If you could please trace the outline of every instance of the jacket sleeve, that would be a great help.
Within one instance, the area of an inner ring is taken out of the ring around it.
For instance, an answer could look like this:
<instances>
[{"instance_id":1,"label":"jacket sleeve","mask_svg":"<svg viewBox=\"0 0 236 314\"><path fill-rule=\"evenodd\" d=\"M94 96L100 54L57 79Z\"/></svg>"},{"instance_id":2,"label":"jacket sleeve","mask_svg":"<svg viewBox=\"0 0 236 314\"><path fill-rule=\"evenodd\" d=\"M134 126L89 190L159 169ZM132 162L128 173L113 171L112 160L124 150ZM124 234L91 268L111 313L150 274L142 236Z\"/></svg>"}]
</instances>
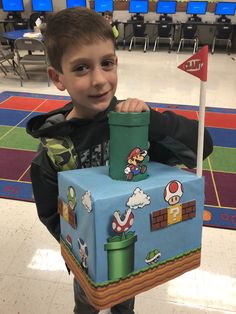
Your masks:
<instances>
[{"instance_id":1,"label":"jacket sleeve","mask_svg":"<svg viewBox=\"0 0 236 314\"><path fill-rule=\"evenodd\" d=\"M196 166L197 158L198 127L198 121L185 118L185 117L176 114L171 111L166 111L162 113L151 109L150 114L149 139L150 144L149 153L150 159L156 161L172 165L183 164L189 168L193 168ZM204 146L203 159L210 155L213 149L213 145L211 137L207 129L205 127L204 138Z\"/></svg>"},{"instance_id":2,"label":"jacket sleeve","mask_svg":"<svg viewBox=\"0 0 236 314\"><path fill-rule=\"evenodd\" d=\"M31 177L34 197L36 204L38 215L41 222L43 223L58 242L60 241L60 216L57 208L58 190L57 173L55 169L51 166L50 161L43 149L38 154L34 159L31 165Z\"/></svg>"}]
</instances>

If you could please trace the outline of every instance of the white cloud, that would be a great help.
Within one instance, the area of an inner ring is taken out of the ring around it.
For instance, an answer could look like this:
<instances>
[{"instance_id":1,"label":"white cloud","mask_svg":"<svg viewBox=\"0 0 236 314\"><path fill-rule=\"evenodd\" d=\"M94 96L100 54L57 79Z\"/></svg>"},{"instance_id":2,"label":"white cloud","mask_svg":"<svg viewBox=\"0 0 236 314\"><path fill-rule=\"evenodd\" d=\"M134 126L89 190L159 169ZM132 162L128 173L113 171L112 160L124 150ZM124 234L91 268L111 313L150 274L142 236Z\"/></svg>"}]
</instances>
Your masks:
<instances>
[{"instance_id":1,"label":"white cloud","mask_svg":"<svg viewBox=\"0 0 236 314\"><path fill-rule=\"evenodd\" d=\"M139 187L135 189L132 196L129 199L126 205L130 208L132 209L143 208L145 206L150 204L150 196L146 195Z\"/></svg>"},{"instance_id":2,"label":"white cloud","mask_svg":"<svg viewBox=\"0 0 236 314\"><path fill-rule=\"evenodd\" d=\"M92 210L92 200L90 191L87 191L82 197L82 203L84 206L88 211L89 212L93 211Z\"/></svg>"}]
</instances>

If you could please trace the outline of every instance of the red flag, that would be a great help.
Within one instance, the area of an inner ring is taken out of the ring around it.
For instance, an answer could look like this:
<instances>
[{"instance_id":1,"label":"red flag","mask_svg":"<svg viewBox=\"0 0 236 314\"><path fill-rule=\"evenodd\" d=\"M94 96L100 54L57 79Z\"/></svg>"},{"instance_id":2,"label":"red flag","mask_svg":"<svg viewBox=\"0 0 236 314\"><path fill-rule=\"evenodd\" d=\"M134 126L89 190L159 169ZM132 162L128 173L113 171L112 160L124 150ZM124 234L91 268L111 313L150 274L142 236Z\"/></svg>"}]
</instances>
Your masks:
<instances>
[{"instance_id":1,"label":"red flag","mask_svg":"<svg viewBox=\"0 0 236 314\"><path fill-rule=\"evenodd\" d=\"M193 55L188 59L178 66L178 68L186 72L199 78L200 78L201 81L207 81L207 77L208 57L208 46L206 45L198 52Z\"/></svg>"}]
</instances>

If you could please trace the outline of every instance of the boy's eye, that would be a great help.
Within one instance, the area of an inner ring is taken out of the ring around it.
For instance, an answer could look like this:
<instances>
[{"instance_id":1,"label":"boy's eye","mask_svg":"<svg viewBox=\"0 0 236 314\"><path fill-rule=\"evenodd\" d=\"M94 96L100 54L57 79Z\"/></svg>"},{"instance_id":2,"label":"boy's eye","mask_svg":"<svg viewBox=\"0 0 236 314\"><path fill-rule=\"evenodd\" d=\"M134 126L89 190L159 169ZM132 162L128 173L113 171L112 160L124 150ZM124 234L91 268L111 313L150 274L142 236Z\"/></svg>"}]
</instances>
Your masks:
<instances>
[{"instance_id":1,"label":"boy's eye","mask_svg":"<svg viewBox=\"0 0 236 314\"><path fill-rule=\"evenodd\" d=\"M82 74L87 73L87 72L89 68L87 65L77 65L79 66L75 67L74 71L80 73L78 74Z\"/></svg>"},{"instance_id":2,"label":"boy's eye","mask_svg":"<svg viewBox=\"0 0 236 314\"><path fill-rule=\"evenodd\" d=\"M113 60L104 60L102 63L102 67L109 70L109 69L113 69L115 65L115 61Z\"/></svg>"}]
</instances>

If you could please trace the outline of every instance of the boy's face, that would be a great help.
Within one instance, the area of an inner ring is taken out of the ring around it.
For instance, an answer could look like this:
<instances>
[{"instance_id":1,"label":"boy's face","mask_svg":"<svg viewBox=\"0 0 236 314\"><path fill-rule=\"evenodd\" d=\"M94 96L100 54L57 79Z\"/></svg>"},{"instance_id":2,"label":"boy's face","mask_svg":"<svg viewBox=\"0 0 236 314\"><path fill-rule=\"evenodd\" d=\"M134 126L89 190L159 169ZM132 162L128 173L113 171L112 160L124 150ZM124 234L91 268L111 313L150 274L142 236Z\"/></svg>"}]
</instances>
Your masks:
<instances>
[{"instance_id":1,"label":"boy's face","mask_svg":"<svg viewBox=\"0 0 236 314\"><path fill-rule=\"evenodd\" d=\"M110 24L112 21L112 16L108 15L110 14L105 14L104 17Z\"/></svg>"},{"instance_id":2,"label":"boy's face","mask_svg":"<svg viewBox=\"0 0 236 314\"><path fill-rule=\"evenodd\" d=\"M111 40L97 40L90 44L81 46L75 45L70 47L64 55L62 59L62 69L63 73L59 73L54 69L50 67L48 71L54 83L59 90L67 90L71 97L74 105L73 116L81 118L92 118L97 114L105 110L109 105L115 93L117 85L117 58L115 54L114 45Z\"/></svg>"}]
</instances>

